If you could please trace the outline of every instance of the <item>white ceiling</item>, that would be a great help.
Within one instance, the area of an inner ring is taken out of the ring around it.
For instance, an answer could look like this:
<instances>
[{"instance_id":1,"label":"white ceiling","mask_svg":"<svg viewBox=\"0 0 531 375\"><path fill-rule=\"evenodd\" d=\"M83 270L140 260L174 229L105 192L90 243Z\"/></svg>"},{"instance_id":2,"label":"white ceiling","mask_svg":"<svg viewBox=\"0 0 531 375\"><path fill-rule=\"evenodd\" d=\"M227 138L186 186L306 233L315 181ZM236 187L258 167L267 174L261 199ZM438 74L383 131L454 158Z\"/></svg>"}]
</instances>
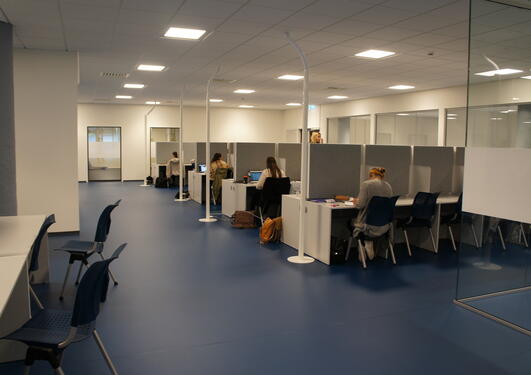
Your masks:
<instances>
[{"instance_id":1,"label":"white ceiling","mask_svg":"<svg viewBox=\"0 0 531 375\"><path fill-rule=\"evenodd\" d=\"M80 51L81 82L79 88L79 102L123 102L113 98L118 94L134 95L134 99L126 103L143 103L147 100L158 100L164 103L177 102L182 85L186 85L185 104L203 105L207 78L220 66L218 77L238 82L214 84L211 96L226 100L215 106L235 106L244 102L262 108L286 108L285 103L301 100L301 81L281 81L274 78L283 74L302 74L300 59L282 36L284 31L290 31L307 55L310 66L311 102L317 104L329 102L328 95L346 95L350 98L362 98L397 93L386 87L397 84L410 84L421 90L465 84L467 65L468 0L161 0L0 0L1 15L15 25L15 46L23 48ZM161 37L169 26L184 26L208 29L210 35L201 41L170 40ZM480 30L474 30L479 44L482 34L487 41L489 32L506 26L496 14L502 8L493 5L482 13L486 20ZM368 61L351 55L370 48L395 51L398 55L385 59ZM141 72L134 70L139 63L165 64L169 69L161 73ZM118 72L131 73L127 80L101 78L100 72ZM121 88L124 82L144 83L146 88L139 90ZM235 88L254 88L257 92L249 95L233 94ZM510 27L525 26L529 19L509 19ZM519 31L515 29L506 39L519 37Z\"/></svg>"}]
</instances>

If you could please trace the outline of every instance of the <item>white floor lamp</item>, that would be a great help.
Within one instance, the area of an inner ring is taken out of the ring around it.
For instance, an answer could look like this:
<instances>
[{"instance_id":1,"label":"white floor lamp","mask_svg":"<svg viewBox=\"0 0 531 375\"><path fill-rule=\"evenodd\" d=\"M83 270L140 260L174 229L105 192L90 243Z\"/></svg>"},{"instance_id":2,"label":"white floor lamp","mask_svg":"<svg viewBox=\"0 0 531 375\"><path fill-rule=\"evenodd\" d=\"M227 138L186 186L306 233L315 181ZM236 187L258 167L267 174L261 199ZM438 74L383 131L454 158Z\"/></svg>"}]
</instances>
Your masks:
<instances>
[{"instance_id":1,"label":"white floor lamp","mask_svg":"<svg viewBox=\"0 0 531 375\"><path fill-rule=\"evenodd\" d=\"M298 45L291 37L289 32L285 32L285 37L298 53L304 67L303 96L303 100L302 105L303 109L302 124L301 161L301 193L300 200L299 223L299 238L298 255L289 257L288 261L293 263L304 264L311 263L315 260L311 257L304 255L305 237L305 216L306 200L308 188L308 114L308 106L309 74L307 60L302 50Z\"/></svg>"},{"instance_id":2,"label":"white floor lamp","mask_svg":"<svg viewBox=\"0 0 531 375\"><path fill-rule=\"evenodd\" d=\"M138 186L145 187L150 186L152 186L147 184L147 176L151 175L150 171L149 170L150 159L150 155L148 155L148 117L151 112L156 108L153 105L145 115L144 117L145 139L145 168L146 178L144 179L144 183Z\"/></svg>"},{"instance_id":3,"label":"white floor lamp","mask_svg":"<svg viewBox=\"0 0 531 375\"><path fill-rule=\"evenodd\" d=\"M184 132L183 117L183 105L184 89L185 88L181 89L180 104L180 123L179 146L179 198L173 200L177 202L188 201L190 198L184 198L183 194L184 186L183 177L185 170L184 166L183 151L183 136Z\"/></svg>"}]
</instances>

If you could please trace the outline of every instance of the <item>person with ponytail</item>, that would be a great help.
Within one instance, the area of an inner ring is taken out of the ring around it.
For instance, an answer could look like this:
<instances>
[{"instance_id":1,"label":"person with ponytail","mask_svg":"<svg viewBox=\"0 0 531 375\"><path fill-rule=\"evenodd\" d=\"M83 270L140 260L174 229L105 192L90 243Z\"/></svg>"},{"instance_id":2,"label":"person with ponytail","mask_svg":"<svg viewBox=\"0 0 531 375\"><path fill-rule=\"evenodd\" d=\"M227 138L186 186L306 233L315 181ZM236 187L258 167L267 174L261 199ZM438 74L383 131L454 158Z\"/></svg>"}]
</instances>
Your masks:
<instances>
[{"instance_id":1,"label":"person with ponytail","mask_svg":"<svg viewBox=\"0 0 531 375\"><path fill-rule=\"evenodd\" d=\"M256 186L256 190L262 190L266 179L269 177L276 178L281 178L286 177L285 172L278 167L277 163L275 158L270 156L266 160L266 168L262 172L259 180Z\"/></svg>"},{"instance_id":2,"label":"person with ponytail","mask_svg":"<svg viewBox=\"0 0 531 375\"><path fill-rule=\"evenodd\" d=\"M370 232L371 236L375 237L379 236L379 232L383 233L387 232L389 224L381 227L372 227L365 224L367 213L367 208L370 201L374 196L387 197L391 197L393 193L391 185L386 181L384 180L386 171L384 167L375 167L370 169L368 179L361 183L359 194L357 198L353 198L354 206L360 210L354 224L356 231ZM374 246L372 241L365 241L365 249L367 253L367 259L372 260L375 256Z\"/></svg>"}]
</instances>

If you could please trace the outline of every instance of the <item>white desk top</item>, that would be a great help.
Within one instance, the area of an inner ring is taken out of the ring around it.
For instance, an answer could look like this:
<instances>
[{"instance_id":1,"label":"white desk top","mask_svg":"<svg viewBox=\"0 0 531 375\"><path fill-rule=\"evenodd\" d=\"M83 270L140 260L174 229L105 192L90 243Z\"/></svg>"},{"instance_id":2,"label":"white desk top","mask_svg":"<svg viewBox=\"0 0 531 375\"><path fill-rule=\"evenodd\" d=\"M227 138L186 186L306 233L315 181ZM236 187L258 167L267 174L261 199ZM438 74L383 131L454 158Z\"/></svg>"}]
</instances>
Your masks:
<instances>
[{"instance_id":1,"label":"white desk top","mask_svg":"<svg viewBox=\"0 0 531 375\"><path fill-rule=\"evenodd\" d=\"M27 257L31 249L31 247L38 233L41 226L45 219L45 215L22 215L20 216L4 216L0 217L0 237L2 240L0 243L0 258L3 257L17 255L22 255Z\"/></svg>"},{"instance_id":2,"label":"white desk top","mask_svg":"<svg viewBox=\"0 0 531 375\"><path fill-rule=\"evenodd\" d=\"M27 272L25 269L27 255L19 255L17 256L8 256L0 257L0 317L2 316L6 306L14 289L21 272Z\"/></svg>"}]
</instances>

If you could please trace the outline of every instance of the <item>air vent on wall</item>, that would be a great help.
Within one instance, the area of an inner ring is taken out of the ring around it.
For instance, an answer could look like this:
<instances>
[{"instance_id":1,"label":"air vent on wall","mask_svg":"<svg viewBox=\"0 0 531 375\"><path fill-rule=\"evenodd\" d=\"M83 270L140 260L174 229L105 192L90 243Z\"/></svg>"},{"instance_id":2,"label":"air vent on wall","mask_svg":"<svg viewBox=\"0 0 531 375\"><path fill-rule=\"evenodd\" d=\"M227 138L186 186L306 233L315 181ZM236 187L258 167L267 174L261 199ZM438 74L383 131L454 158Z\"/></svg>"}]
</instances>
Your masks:
<instances>
[{"instance_id":1,"label":"air vent on wall","mask_svg":"<svg viewBox=\"0 0 531 375\"><path fill-rule=\"evenodd\" d=\"M129 75L129 73L116 72L101 72L100 74L102 78L120 79L124 79L128 77Z\"/></svg>"}]
</instances>

